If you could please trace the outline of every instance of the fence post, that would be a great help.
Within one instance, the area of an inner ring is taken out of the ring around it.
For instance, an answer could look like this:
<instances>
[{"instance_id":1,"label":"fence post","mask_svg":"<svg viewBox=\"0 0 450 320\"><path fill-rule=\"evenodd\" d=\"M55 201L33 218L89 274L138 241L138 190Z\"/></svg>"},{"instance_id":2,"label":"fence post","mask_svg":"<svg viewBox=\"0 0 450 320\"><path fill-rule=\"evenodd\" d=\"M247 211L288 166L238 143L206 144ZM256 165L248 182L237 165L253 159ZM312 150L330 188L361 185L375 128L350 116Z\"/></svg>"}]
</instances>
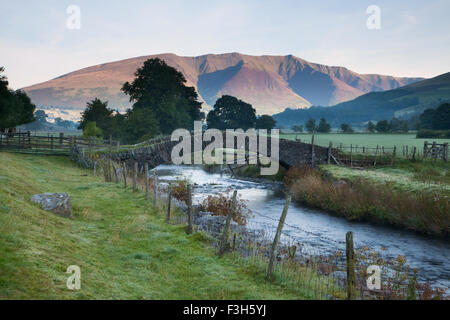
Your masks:
<instances>
[{"instance_id":1,"label":"fence post","mask_svg":"<svg viewBox=\"0 0 450 320\"><path fill-rule=\"evenodd\" d=\"M51 150L55 149L54 148L54 138L52 133L51 138Z\"/></svg>"},{"instance_id":2,"label":"fence post","mask_svg":"<svg viewBox=\"0 0 450 320\"><path fill-rule=\"evenodd\" d=\"M356 282L355 275L355 256L354 252L353 233L351 232L347 232L346 237L346 257L347 279L347 300L351 300L355 299L355 286Z\"/></svg>"},{"instance_id":3,"label":"fence post","mask_svg":"<svg viewBox=\"0 0 450 320\"><path fill-rule=\"evenodd\" d=\"M153 205L155 209L157 207L158 189L158 174L156 170L154 170L154 184L153 188L154 190L154 194Z\"/></svg>"},{"instance_id":4,"label":"fence post","mask_svg":"<svg viewBox=\"0 0 450 320\"><path fill-rule=\"evenodd\" d=\"M137 191L137 182L138 168L138 164L135 160L134 164L133 181L133 191Z\"/></svg>"},{"instance_id":5,"label":"fence post","mask_svg":"<svg viewBox=\"0 0 450 320\"><path fill-rule=\"evenodd\" d=\"M448 147L449 143L444 143L443 148L444 148L443 153L443 158L446 163L448 160Z\"/></svg>"},{"instance_id":6,"label":"fence post","mask_svg":"<svg viewBox=\"0 0 450 320\"><path fill-rule=\"evenodd\" d=\"M113 161L111 159L110 162L113 169L115 177L115 182L116 184L119 183L119 180L116 167Z\"/></svg>"},{"instance_id":7,"label":"fence post","mask_svg":"<svg viewBox=\"0 0 450 320\"><path fill-rule=\"evenodd\" d=\"M62 131L59 135L59 143L61 147L63 144L64 133Z\"/></svg>"},{"instance_id":8,"label":"fence post","mask_svg":"<svg viewBox=\"0 0 450 320\"><path fill-rule=\"evenodd\" d=\"M378 153L379 145L377 144L375 155L374 164L372 165L376 166Z\"/></svg>"},{"instance_id":9,"label":"fence post","mask_svg":"<svg viewBox=\"0 0 450 320\"><path fill-rule=\"evenodd\" d=\"M149 178L148 163L144 163L144 167L145 183L145 197L148 202L149 199Z\"/></svg>"},{"instance_id":10,"label":"fence post","mask_svg":"<svg viewBox=\"0 0 450 320\"><path fill-rule=\"evenodd\" d=\"M424 143L423 154L423 158L426 159L427 157L428 150L427 149L428 142L426 140Z\"/></svg>"},{"instance_id":11,"label":"fence post","mask_svg":"<svg viewBox=\"0 0 450 320\"><path fill-rule=\"evenodd\" d=\"M191 234L193 232L192 219L193 210L192 207L192 193L191 186L192 185L188 184L187 188L188 196L187 194L188 200L188 204L187 202L188 208L188 212L187 210L188 218L188 223L187 230L187 234Z\"/></svg>"},{"instance_id":12,"label":"fence post","mask_svg":"<svg viewBox=\"0 0 450 320\"><path fill-rule=\"evenodd\" d=\"M311 166L314 166L315 156L314 138L314 133L312 134L311 143Z\"/></svg>"},{"instance_id":13,"label":"fence post","mask_svg":"<svg viewBox=\"0 0 450 320\"><path fill-rule=\"evenodd\" d=\"M394 160L396 156L396 145L395 147L394 145L393 150L391 161L391 166L394 165Z\"/></svg>"},{"instance_id":14,"label":"fence post","mask_svg":"<svg viewBox=\"0 0 450 320\"><path fill-rule=\"evenodd\" d=\"M127 183L126 168L126 164L124 161L123 165L123 169L122 171L124 182L124 187L127 188Z\"/></svg>"},{"instance_id":15,"label":"fence post","mask_svg":"<svg viewBox=\"0 0 450 320\"><path fill-rule=\"evenodd\" d=\"M111 154L112 150L112 136L110 133L109 138L109 151Z\"/></svg>"},{"instance_id":16,"label":"fence post","mask_svg":"<svg viewBox=\"0 0 450 320\"><path fill-rule=\"evenodd\" d=\"M332 147L332 143L330 140L329 144L327 158L327 164L330 164L331 162L331 153Z\"/></svg>"},{"instance_id":17,"label":"fence post","mask_svg":"<svg viewBox=\"0 0 450 320\"><path fill-rule=\"evenodd\" d=\"M412 161L414 162L415 161L416 151L416 147L413 148Z\"/></svg>"},{"instance_id":18,"label":"fence post","mask_svg":"<svg viewBox=\"0 0 450 320\"><path fill-rule=\"evenodd\" d=\"M286 198L285 206L284 207L279 222L275 237L272 246L270 254L268 269L266 277L267 281L271 277L273 270L276 254L277 247L281 236L281 234L287 214L291 199L291 195L289 193Z\"/></svg>"},{"instance_id":19,"label":"fence post","mask_svg":"<svg viewBox=\"0 0 450 320\"><path fill-rule=\"evenodd\" d=\"M228 236L230 229L231 220L234 214L235 209L236 205L237 191L235 190L233 194L230 210L227 216L226 221L221 239L220 243L219 256L222 256L228 249Z\"/></svg>"},{"instance_id":20,"label":"fence post","mask_svg":"<svg viewBox=\"0 0 450 320\"><path fill-rule=\"evenodd\" d=\"M168 224L170 222L171 214L171 205L172 189L172 185L173 184L169 183L168 188L168 196L167 213L167 220Z\"/></svg>"},{"instance_id":21,"label":"fence post","mask_svg":"<svg viewBox=\"0 0 450 320\"><path fill-rule=\"evenodd\" d=\"M437 159L437 154L436 143L437 142L433 141L431 149L431 154L433 159L434 157L435 162Z\"/></svg>"},{"instance_id":22,"label":"fence post","mask_svg":"<svg viewBox=\"0 0 450 320\"><path fill-rule=\"evenodd\" d=\"M351 143L350 148L350 166L353 167L353 146Z\"/></svg>"}]
</instances>

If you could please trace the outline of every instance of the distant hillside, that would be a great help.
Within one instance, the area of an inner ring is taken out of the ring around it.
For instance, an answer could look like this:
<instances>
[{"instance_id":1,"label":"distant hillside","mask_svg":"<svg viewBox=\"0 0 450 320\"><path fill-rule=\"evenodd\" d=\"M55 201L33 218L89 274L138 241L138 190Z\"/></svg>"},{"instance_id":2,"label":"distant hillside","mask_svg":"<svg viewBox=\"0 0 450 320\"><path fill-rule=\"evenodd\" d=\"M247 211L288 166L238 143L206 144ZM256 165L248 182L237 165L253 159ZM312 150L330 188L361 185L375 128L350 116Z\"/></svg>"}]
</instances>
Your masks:
<instances>
[{"instance_id":1,"label":"distant hillside","mask_svg":"<svg viewBox=\"0 0 450 320\"><path fill-rule=\"evenodd\" d=\"M368 92L392 89L421 80L423 78L403 78L373 74L365 75L356 73L343 67L335 67L312 63L291 55L283 56L253 56L236 53L211 54L194 57L183 57L172 54L163 54L140 57L93 66L70 73L49 81L24 88L37 106L58 106L62 109L69 107L80 110L84 109L87 101L95 97L109 101L109 106L123 111L130 106L128 98L119 91L123 83L132 79L135 71L146 59L158 57L184 74L188 85L195 87L202 100L211 106L223 94L233 95L250 103L256 108L258 114L282 112L286 107L294 109L307 108L313 105L328 105L350 100Z\"/></svg>"},{"instance_id":2,"label":"distant hillside","mask_svg":"<svg viewBox=\"0 0 450 320\"><path fill-rule=\"evenodd\" d=\"M286 109L284 112L274 115L279 125L289 129L293 125L304 123L310 118L318 119L324 116L333 126L337 127L342 123L349 123L356 125L372 120L376 121L384 119L391 119L392 117L407 118L422 112L427 108L435 108L440 104L450 100L450 72L436 77L418 82L399 88L382 92L374 92L363 95L351 101L341 103L331 107L312 107L306 110L298 110Z\"/></svg>"}]
</instances>

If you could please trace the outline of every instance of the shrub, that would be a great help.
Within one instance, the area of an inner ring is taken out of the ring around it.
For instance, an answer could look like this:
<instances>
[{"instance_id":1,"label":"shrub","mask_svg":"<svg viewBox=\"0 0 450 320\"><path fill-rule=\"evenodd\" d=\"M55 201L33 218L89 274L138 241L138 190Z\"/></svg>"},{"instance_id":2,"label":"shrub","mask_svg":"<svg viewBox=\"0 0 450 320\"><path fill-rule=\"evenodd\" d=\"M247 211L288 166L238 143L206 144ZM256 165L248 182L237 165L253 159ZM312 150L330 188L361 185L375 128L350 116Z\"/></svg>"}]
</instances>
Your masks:
<instances>
[{"instance_id":1,"label":"shrub","mask_svg":"<svg viewBox=\"0 0 450 320\"><path fill-rule=\"evenodd\" d=\"M172 184L172 196L177 199L186 203L187 203L188 199L188 194L187 187L189 183L189 181L185 180L177 180L176 183Z\"/></svg>"},{"instance_id":2,"label":"shrub","mask_svg":"<svg viewBox=\"0 0 450 320\"><path fill-rule=\"evenodd\" d=\"M450 138L450 130L436 130L422 129L417 132L416 138L431 138L442 139L446 139Z\"/></svg>"},{"instance_id":3,"label":"shrub","mask_svg":"<svg viewBox=\"0 0 450 320\"><path fill-rule=\"evenodd\" d=\"M225 194L211 195L204 199L202 204L202 208L206 211L212 212L214 215L223 216L228 216L231 207L232 199L232 195L230 191L227 191ZM232 219L237 223L241 225L246 225L247 221L251 214L251 212L248 208L244 200L238 195L236 201L236 205Z\"/></svg>"}]
</instances>

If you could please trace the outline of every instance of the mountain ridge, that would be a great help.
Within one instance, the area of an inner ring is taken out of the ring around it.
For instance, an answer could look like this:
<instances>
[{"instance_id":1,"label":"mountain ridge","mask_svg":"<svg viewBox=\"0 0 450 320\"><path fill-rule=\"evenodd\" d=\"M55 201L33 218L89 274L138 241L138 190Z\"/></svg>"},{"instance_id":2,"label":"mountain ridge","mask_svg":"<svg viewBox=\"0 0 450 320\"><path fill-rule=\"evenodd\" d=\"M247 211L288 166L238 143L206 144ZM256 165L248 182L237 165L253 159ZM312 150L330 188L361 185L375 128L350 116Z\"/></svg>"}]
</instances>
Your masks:
<instances>
[{"instance_id":1,"label":"mountain ridge","mask_svg":"<svg viewBox=\"0 0 450 320\"><path fill-rule=\"evenodd\" d=\"M450 71L432 78L413 83L399 88L380 92L371 92L358 97L350 101L343 102L336 105L327 107L319 106L313 106L306 110L299 110L287 109L273 116L278 121L278 125L289 127L306 122L309 118L313 118L317 120L323 117L335 127L339 127L341 123L348 123L354 125L360 125L369 121L389 120L394 117L402 118L406 119L418 115L428 108L437 108L441 103L450 102Z\"/></svg>"},{"instance_id":2,"label":"mountain ridge","mask_svg":"<svg viewBox=\"0 0 450 320\"><path fill-rule=\"evenodd\" d=\"M24 88L36 105L70 107L83 110L87 101L95 97L110 101L109 106L123 111L131 105L126 96L119 91L123 83L132 80L134 72L148 59L157 57L165 60L167 64L177 69L184 74L188 86L193 86L198 92L200 100L211 106L223 94L233 95L252 104L259 114L280 112L286 108L307 108L313 105L328 105L349 100L368 92L392 89L421 80L423 78L397 77L374 74L360 74L343 67L312 63L292 55L280 56L269 55L255 56L235 53L212 54L190 57L179 56L172 53L168 53L137 57L95 65L70 72L50 80Z\"/></svg>"}]
</instances>

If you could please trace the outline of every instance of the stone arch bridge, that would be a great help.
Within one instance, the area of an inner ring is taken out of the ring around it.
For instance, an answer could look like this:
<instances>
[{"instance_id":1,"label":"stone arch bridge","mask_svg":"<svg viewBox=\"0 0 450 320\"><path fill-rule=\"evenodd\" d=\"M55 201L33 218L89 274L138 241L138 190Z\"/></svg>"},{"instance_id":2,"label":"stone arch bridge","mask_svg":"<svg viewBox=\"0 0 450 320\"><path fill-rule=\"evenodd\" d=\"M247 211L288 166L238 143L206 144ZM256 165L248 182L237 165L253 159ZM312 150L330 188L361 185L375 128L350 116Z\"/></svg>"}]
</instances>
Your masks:
<instances>
[{"instance_id":1,"label":"stone arch bridge","mask_svg":"<svg viewBox=\"0 0 450 320\"><path fill-rule=\"evenodd\" d=\"M267 137L267 154L273 160L278 160L280 165L288 169L293 166L303 165L307 165L315 167L319 164L339 164L337 158L338 150L331 147L323 147L319 146L286 139L273 139L278 141L279 151L278 155L271 155L271 139ZM150 140L134 146L126 150L117 150L104 155L112 160L126 164L128 168L133 168L136 161L139 167L140 172L144 165L148 163L149 167L153 168L163 164L172 164L171 156L173 147L179 143L178 141L171 141L170 137L163 137ZM245 138L245 151L249 151L249 140ZM202 145L202 150L211 143L200 140ZM196 137L192 136L192 146ZM226 145L225 137L222 145ZM237 142L237 138L235 136L235 146ZM259 137L257 142L259 146Z\"/></svg>"}]
</instances>

